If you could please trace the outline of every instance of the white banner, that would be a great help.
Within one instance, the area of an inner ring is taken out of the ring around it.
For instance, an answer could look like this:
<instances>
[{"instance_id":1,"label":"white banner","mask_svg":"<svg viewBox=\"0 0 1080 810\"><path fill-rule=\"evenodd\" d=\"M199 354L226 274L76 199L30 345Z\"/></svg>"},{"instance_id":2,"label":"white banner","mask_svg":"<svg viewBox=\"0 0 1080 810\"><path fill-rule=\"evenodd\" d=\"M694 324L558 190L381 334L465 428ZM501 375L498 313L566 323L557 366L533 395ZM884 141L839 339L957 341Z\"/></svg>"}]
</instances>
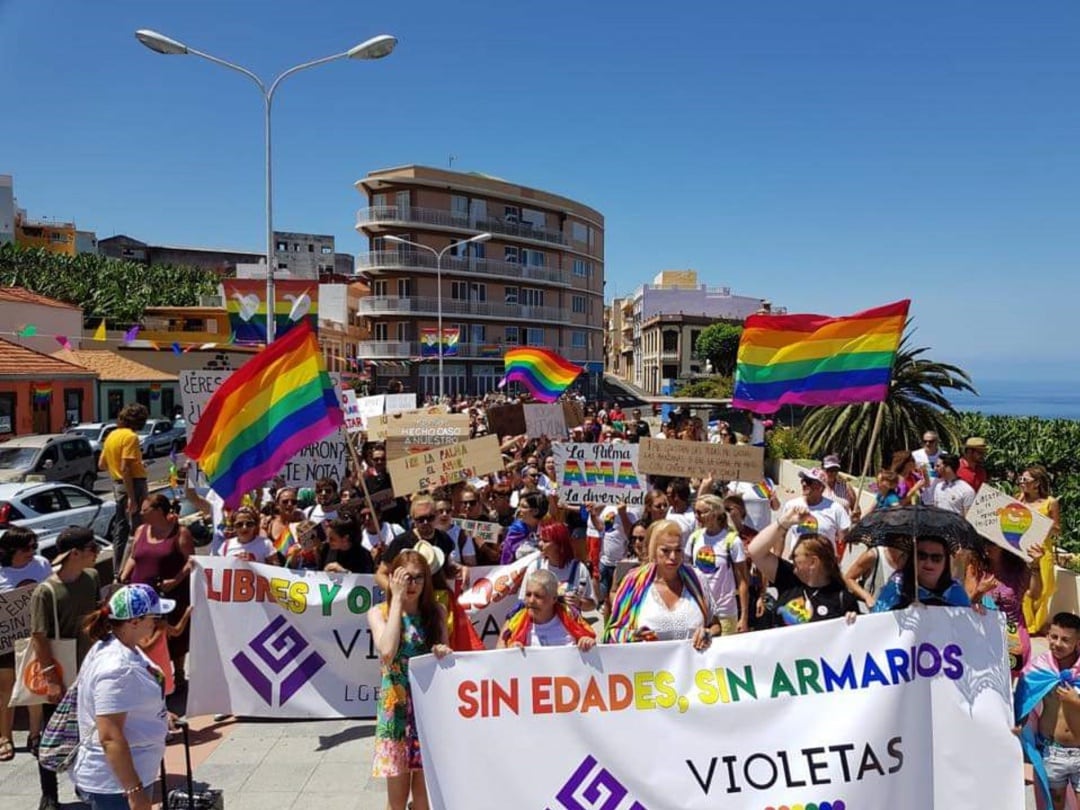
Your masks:
<instances>
[{"instance_id":1,"label":"white banner","mask_svg":"<svg viewBox=\"0 0 1080 810\"><path fill-rule=\"evenodd\" d=\"M558 497L562 505L577 506L591 503L612 504L624 502L630 505L643 505L646 493L645 481L637 472L638 444L556 443L552 447L555 460Z\"/></svg>"},{"instance_id":2,"label":"white banner","mask_svg":"<svg viewBox=\"0 0 1080 810\"><path fill-rule=\"evenodd\" d=\"M297 571L225 558L196 556L192 585L192 620L188 714L192 716L219 713L256 717L307 718L375 717L382 675L366 613L385 598L371 576ZM488 648L494 649L505 616L517 602L515 597L470 614L473 626ZM493 567L470 568L474 581L486 577Z\"/></svg>"},{"instance_id":3,"label":"white banner","mask_svg":"<svg viewBox=\"0 0 1080 810\"><path fill-rule=\"evenodd\" d=\"M585 655L571 647L456 654L439 663L430 655L410 661L410 680L429 796L434 810L503 808L508 805L555 810L617 810L815 808L822 810L862 810L866 808L1020 808L1024 806L1022 759L1018 740L1011 733L1009 680L1000 615L980 616L970 609L912 608L906 611L860 617L851 627L839 620L732 636L698 654L687 641L599 646ZM483 789L476 785L475 754L484 750Z\"/></svg>"}]
</instances>

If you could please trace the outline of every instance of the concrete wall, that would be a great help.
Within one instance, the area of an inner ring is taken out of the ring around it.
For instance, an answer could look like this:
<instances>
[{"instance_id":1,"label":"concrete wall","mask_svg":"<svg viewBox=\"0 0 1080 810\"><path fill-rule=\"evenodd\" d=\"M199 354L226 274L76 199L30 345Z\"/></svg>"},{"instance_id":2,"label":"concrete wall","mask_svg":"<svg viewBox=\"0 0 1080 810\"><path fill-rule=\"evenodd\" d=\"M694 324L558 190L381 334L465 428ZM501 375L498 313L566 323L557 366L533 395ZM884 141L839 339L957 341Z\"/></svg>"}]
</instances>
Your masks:
<instances>
[{"instance_id":1,"label":"concrete wall","mask_svg":"<svg viewBox=\"0 0 1080 810\"><path fill-rule=\"evenodd\" d=\"M37 336L24 338L7 335L6 339L33 350L46 354L51 354L60 348L54 336L59 335L66 336L74 348L80 348L82 329L82 312L78 309L23 303L0 301L0 321L5 331L14 331L21 327L32 324L37 327Z\"/></svg>"}]
</instances>

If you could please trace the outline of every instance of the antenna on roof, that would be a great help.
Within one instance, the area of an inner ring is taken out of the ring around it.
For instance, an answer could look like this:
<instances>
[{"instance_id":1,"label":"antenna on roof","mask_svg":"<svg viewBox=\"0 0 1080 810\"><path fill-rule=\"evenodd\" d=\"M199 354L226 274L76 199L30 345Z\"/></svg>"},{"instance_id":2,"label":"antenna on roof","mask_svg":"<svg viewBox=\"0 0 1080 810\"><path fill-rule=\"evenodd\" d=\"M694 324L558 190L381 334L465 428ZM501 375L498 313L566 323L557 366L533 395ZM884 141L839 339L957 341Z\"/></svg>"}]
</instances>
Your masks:
<instances>
[{"instance_id":1,"label":"antenna on roof","mask_svg":"<svg viewBox=\"0 0 1080 810\"><path fill-rule=\"evenodd\" d=\"M453 163L456 158L456 155L450 154L448 157L448 167L452 169Z\"/></svg>"}]
</instances>

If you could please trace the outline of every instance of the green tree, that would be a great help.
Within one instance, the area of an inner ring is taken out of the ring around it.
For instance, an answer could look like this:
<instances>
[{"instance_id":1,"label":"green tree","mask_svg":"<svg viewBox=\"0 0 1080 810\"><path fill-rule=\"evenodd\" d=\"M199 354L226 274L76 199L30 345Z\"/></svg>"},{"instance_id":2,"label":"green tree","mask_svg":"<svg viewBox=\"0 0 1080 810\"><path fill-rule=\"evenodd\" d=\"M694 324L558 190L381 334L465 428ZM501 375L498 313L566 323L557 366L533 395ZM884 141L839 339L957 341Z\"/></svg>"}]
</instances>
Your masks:
<instances>
[{"instance_id":1,"label":"green tree","mask_svg":"<svg viewBox=\"0 0 1080 810\"><path fill-rule=\"evenodd\" d=\"M726 399L732 396L734 385L733 379L729 376L714 376L704 379L698 379L679 388L675 393L676 397L690 398L717 399Z\"/></svg>"},{"instance_id":2,"label":"green tree","mask_svg":"<svg viewBox=\"0 0 1080 810\"><path fill-rule=\"evenodd\" d=\"M975 391L967 372L955 365L935 362L923 356L930 350L925 347L911 348L909 332L901 343L894 363L892 377L884 407L880 432L872 450L871 473L884 466L886 452L919 446L922 432L936 430L945 447L958 447L960 440L957 422L958 415L947 396L950 391ZM829 452L840 455L849 471L860 472L866 458L873 425L879 406L878 402L814 408L801 425L800 432L817 458Z\"/></svg>"},{"instance_id":3,"label":"green tree","mask_svg":"<svg viewBox=\"0 0 1080 810\"><path fill-rule=\"evenodd\" d=\"M142 265L91 254L68 256L37 249L26 249L8 243L0 248L0 286L16 286L81 307L86 320L94 324L104 317L115 327L138 323L147 306L193 306L199 304L199 296L212 294L217 290L218 278L213 271L194 267L170 265Z\"/></svg>"},{"instance_id":4,"label":"green tree","mask_svg":"<svg viewBox=\"0 0 1080 810\"><path fill-rule=\"evenodd\" d=\"M741 326L722 322L718 322L706 327L699 336L696 344L695 353L699 359L710 362L715 373L730 376L735 373L739 343L743 330Z\"/></svg>"}]
</instances>

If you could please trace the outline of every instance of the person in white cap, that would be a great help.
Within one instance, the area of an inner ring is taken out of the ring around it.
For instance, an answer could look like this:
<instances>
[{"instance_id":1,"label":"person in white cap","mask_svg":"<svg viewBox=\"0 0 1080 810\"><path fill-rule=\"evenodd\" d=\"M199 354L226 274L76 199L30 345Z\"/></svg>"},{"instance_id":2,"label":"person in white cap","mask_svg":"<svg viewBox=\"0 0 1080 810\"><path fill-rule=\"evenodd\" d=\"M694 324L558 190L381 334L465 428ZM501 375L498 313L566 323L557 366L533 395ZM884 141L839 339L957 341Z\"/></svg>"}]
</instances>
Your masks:
<instances>
[{"instance_id":1,"label":"person in white cap","mask_svg":"<svg viewBox=\"0 0 1080 810\"><path fill-rule=\"evenodd\" d=\"M175 606L174 600L161 599L151 585L137 584L120 588L101 608L92 612L83 620L82 631L94 644L87 656L79 675L77 710L81 744L70 772L77 794L95 810L126 806L134 810L150 810L153 785L165 748L169 722L164 699L164 675L138 647L155 631L155 619L168 614Z\"/></svg>"},{"instance_id":2,"label":"person in white cap","mask_svg":"<svg viewBox=\"0 0 1080 810\"><path fill-rule=\"evenodd\" d=\"M842 465L837 455L826 455L821 465L825 473L827 484L824 496L835 501L847 509L850 514L854 508L856 494L852 487L839 475Z\"/></svg>"},{"instance_id":3,"label":"person in white cap","mask_svg":"<svg viewBox=\"0 0 1080 810\"><path fill-rule=\"evenodd\" d=\"M818 467L808 471L802 469L799 474L803 495L787 502L784 515L795 512L805 507L817 522L818 535L829 540L838 556L851 526L851 519L846 509L837 502L825 496L828 480L825 472ZM786 531L783 558L790 559L793 550L799 539L797 526Z\"/></svg>"}]
</instances>

